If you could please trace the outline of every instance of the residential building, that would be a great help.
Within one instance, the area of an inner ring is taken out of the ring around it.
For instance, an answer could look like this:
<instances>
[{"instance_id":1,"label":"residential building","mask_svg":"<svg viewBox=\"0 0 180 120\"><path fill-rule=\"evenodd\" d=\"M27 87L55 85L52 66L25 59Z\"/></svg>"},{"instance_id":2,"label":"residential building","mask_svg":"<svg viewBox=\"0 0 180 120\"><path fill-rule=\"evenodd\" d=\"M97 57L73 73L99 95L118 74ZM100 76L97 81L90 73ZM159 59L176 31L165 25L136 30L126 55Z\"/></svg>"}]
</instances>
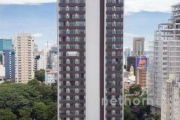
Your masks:
<instances>
[{"instance_id":1,"label":"residential building","mask_svg":"<svg viewBox=\"0 0 180 120\"><path fill-rule=\"evenodd\" d=\"M160 113L161 108L161 104L157 104L159 102L155 102L158 101L161 103L161 97L163 89L162 86L163 82L169 79L169 73L180 74L180 35L179 37L180 29L180 23L179 25L180 19L179 21L180 14L179 10L180 4L177 4L172 6L172 15L171 19L168 20L168 23L164 23L160 24L159 23L158 30L155 31L155 39L153 42L153 46L151 47L153 52L152 56L149 56L149 61L148 78L148 99L155 101L153 103L150 103L151 107L151 110L154 112L158 112Z\"/></svg>"},{"instance_id":2,"label":"residential building","mask_svg":"<svg viewBox=\"0 0 180 120\"><path fill-rule=\"evenodd\" d=\"M133 41L133 55L136 56L140 56L144 55L144 44L145 38L143 37L136 37L138 38L134 38Z\"/></svg>"},{"instance_id":3,"label":"residential building","mask_svg":"<svg viewBox=\"0 0 180 120\"><path fill-rule=\"evenodd\" d=\"M57 71L58 67L58 61L56 60L58 60L57 56L58 58L57 51L58 53L57 47L51 47L50 52L49 50L48 63L48 68L53 70Z\"/></svg>"},{"instance_id":4,"label":"residential building","mask_svg":"<svg viewBox=\"0 0 180 120\"><path fill-rule=\"evenodd\" d=\"M34 70L37 70L37 62L38 50L38 45L34 44L34 54L35 58L34 63Z\"/></svg>"},{"instance_id":5,"label":"residential building","mask_svg":"<svg viewBox=\"0 0 180 120\"><path fill-rule=\"evenodd\" d=\"M15 73L15 82L22 83L26 83L32 79L34 78L34 37L29 33L21 33L17 34L17 36L15 36L14 46L15 50L15 70L16 68Z\"/></svg>"},{"instance_id":6,"label":"residential building","mask_svg":"<svg viewBox=\"0 0 180 120\"><path fill-rule=\"evenodd\" d=\"M42 70L46 70L47 65L46 67L47 64L45 63L47 62L46 57L45 57L43 52L42 51L40 52L39 53L36 57L37 59L36 58L37 62L37 70L44 69Z\"/></svg>"},{"instance_id":7,"label":"residential building","mask_svg":"<svg viewBox=\"0 0 180 120\"><path fill-rule=\"evenodd\" d=\"M122 72L123 60L123 4L124 4L123 0L58 0L58 43L58 78L58 120L68 120L72 119L77 120L123 120L123 105L118 103L116 104L110 104L110 99L123 99L123 82L122 78L123 70Z\"/></svg>"},{"instance_id":8,"label":"residential building","mask_svg":"<svg viewBox=\"0 0 180 120\"><path fill-rule=\"evenodd\" d=\"M47 69L48 65L48 61L49 51L50 50L47 42L47 46L44 47L42 51L44 59L44 70Z\"/></svg>"},{"instance_id":9,"label":"residential building","mask_svg":"<svg viewBox=\"0 0 180 120\"><path fill-rule=\"evenodd\" d=\"M50 70L52 69L49 69L45 70L45 83L46 85L50 85L54 83L57 83L58 77L58 72L56 71Z\"/></svg>"},{"instance_id":10,"label":"residential building","mask_svg":"<svg viewBox=\"0 0 180 120\"><path fill-rule=\"evenodd\" d=\"M15 80L15 51L13 50L4 50L3 53L3 62L4 60L3 64L5 68L5 79L8 79Z\"/></svg>"},{"instance_id":11,"label":"residential building","mask_svg":"<svg viewBox=\"0 0 180 120\"><path fill-rule=\"evenodd\" d=\"M169 79L165 81L163 81L162 88L162 95L161 102L162 100L161 109L161 120L179 120L180 116L180 87L180 80L179 75L170 74L169 77Z\"/></svg>"},{"instance_id":12,"label":"residential building","mask_svg":"<svg viewBox=\"0 0 180 120\"><path fill-rule=\"evenodd\" d=\"M44 47L44 49L43 50L38 52L36 55L35 59L37 64L37 70L44 69L45 71L48 67L49 62L48 64L49 49L48 47Z\"/></svg>"},{"instance_id":13,"label":"residential building","mask_svg":"<svg viewBox=\"0 0 180 120\"><path fill-rule=\"evenodd\" d=\"M147 82L146 81L146 77L147 69L141 68L137 68L136 71L136 77L135 84L139 84L142 88L143 89L147 88L146 87Z\"/></svg>"}]
</instances>

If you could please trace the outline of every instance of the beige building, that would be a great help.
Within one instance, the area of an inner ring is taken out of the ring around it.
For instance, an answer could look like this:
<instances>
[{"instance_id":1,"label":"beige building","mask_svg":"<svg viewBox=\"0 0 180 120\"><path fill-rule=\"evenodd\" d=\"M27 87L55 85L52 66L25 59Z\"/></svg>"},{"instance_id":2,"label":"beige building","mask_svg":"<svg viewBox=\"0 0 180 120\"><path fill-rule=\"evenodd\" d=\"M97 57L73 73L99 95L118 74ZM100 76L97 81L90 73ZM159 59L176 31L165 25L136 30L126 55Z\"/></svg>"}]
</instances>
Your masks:
<instances>
[{"instance_id":1,"label":"beige building","mask_svg":"<svg viewBox=\"0 0 180 120\"><path fill-rule=\"evenodd\" d=\"M146 87L146 76L147 70L143 68L137 68L136 71L136 79L135 84L137 84L141 85L141 86L144 90Z\"/></svg>"},{"instance_id":2,"label":"beige building","mask_svg":"<svg viewBox=\"0 0 180 120\"><path fill-rule=\"evenodd\" d=\"M15 79L16 77L15 81L18 82L22 83L26 83L32 79L34 78L34 40L33 36L29 33L19 33L15 38L14 44L15 52L16 52L15 57Z\"/></svg>"},{"instance_id":3,"label":"beige building","mask_svg":"<svg viewBox=\"0 0 180 120\"><path fill-rule=\"evenodd\" d=\"M180 116L180 81L179 77L177 77L174 75L170 75L170 79L164 82L163 83L162 88L161 109L161 120L179 120Z\"/></svg>"}]
</instances>

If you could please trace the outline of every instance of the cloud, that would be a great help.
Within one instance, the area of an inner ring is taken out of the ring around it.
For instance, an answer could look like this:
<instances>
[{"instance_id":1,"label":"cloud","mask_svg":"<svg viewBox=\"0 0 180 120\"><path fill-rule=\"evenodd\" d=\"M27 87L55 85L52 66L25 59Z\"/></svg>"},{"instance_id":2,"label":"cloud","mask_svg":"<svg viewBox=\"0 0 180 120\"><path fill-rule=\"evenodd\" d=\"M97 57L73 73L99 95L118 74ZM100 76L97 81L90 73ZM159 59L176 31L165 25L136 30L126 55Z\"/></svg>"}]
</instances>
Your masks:
<instances>
[{"instance_id":1,"label":"cloud","mask_svg":"<svg viewBox=\"0 0 180 120\"><path fill-rule=\"evenodd\" d=\"M124 36L127 37L135 37L140 36L133 33L124 33Z\"/></svg>"},{"instance_id":2,"label":"cloud","mask_svg":"<svg viewBox=\"0 0 180 120\"><path fill-rule=\"evenodd\" d=\"M178 2L178 1L180 2L179 0L125 0L125 15L131 15L132 13L136 13L144 11L149 12L162 12L167 13L171 11L171 5L172 5Z\"/></svg>"},{"instance_id":3,"label":"cloud","mask_svg":"<svg viewBox=\"0 0 180 120\"><path fill-rule=\"evenodd\" d=\"M32 35L35 37L41 37L43 35L39 33L37 33Z\"/></svg>"},{"instance_id":4,"label":"cloud","mask_svg":"<svg viewBox=\"0 0 180 120\"><path fill-rule=\"evenodd\" d=\"M167 13L171 11L171 5L175 4L176 3L180 2L180 0L124 0L125 2L125 15L130 15L134 13L143 12L141 11L152 12L162 12ZM54 3L58 0L0 0L0 4L23 4L21 5L26 4L35 4L50 3Z\"/></svg>"},{"instance_id":5,"label":"cloud","mask_svg":"<svg viewBox=\"0 0 180 120\"><path fill-rule=\"evenodd\" d=\"M53 3L57 1L55 0L0 0L0 4L35 4L48 3Z\"/></svg>"}]
</instances>

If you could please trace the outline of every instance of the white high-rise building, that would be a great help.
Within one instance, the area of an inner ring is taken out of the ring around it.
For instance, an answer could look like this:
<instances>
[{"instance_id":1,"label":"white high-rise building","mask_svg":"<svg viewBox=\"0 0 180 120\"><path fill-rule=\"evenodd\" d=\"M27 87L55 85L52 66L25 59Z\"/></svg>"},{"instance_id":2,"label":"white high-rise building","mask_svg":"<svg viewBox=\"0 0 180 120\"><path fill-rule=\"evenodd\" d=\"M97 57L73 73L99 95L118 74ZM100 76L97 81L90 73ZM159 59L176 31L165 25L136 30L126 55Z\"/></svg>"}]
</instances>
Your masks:
<instances>
[{"instance_id":1,"label":"white high-rise building","mask_svg":"<svg viewBox=\"0 0 180 120\"><path fill-rule=\"evenodd\" d=\"M15 53L15 82L22 83L26 83L32 79L34 78L34 37L29 33L20 33L15 36L14 45Z\"/></svg>"},{"instance_id":2,"label":"white high-rise building","mask_svg":"<svg viewBox=\"0 0 180 120\"><path fill-rule=\"evenodd\" d=\"M162 87L162 95L161 102L162 100L161 109L161 120L179 120L180 118L180 77L178 76L176 76L172 74L172 75L169 76L169 80L163 82Z\"/></svg>"},{"instance_id":3,"label":"white high-rise building","mask_svg":"<svg viewBox=\"0 0 180 120\"><path fill-rule=\"evenodd\" d=\"M43 52L39 52L39 56L38 54L39 58L37 61L37 70L44 69L42 70L46 70L46 63L47 65L46 61L46 57L41 53Z\"/></svg>"},{"instance_id":4,"label":"white high-rise building","mask_svg":"<svg viewBox=\"0 0 180 120\"><path fill-rule=\"evenodd\" d=\"M123 17L123 13L124 0L57 0L58 2L57 6L58 10L58 70L58 120L123 120L123 106L122 102L123 96L123 69ZM117 100L118 102L114 103L110 102L112 100Z\"/></svg>"},{"instance_id":5,"label":"white high-rise building","mask_svg":"<svg viewBox=\"0 0 180 120\"><path fill-rule=\"evenodd\" d=\"M153 54L152 56L149 56L149 67L148 71L149 75L148 84L148 100L152 102L148 103L151 105L151 110L154 112L159 112L160 114L161 106L161 100L162 90L163 92L162 86L163 82L169 79L169 73L180 74L180 23L180 14L179 7L180 9L180 4L175 4L177 5L172 6L172 18L168 20L170 22L166 23L159 24L158 28L159 29L155 31L155 39L152 46Z\"/></svg>"}]
</instances>

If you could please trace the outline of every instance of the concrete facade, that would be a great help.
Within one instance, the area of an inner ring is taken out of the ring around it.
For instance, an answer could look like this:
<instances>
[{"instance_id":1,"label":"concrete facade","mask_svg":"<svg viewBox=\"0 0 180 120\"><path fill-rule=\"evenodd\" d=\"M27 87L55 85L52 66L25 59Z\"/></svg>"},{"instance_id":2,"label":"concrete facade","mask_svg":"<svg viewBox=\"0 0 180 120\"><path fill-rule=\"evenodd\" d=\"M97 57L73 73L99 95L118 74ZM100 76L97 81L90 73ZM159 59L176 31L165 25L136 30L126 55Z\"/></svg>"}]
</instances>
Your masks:
<instances>
[{"instance_id":1,"label":"concrete facade","mask_svg":"<svg viewBox=\"0 0 180 120\"><path fill-rule=\"evenodd\" d=\"M29 33L21 33L17 34L17 36L15 36L14 46L15 50L15 65L16 69L15 74L15 82L22 83L26 83L30 81L30 80L34 78L34 57L35 59L34 54L34 37Z\"/></svg>"}]
</instances>

